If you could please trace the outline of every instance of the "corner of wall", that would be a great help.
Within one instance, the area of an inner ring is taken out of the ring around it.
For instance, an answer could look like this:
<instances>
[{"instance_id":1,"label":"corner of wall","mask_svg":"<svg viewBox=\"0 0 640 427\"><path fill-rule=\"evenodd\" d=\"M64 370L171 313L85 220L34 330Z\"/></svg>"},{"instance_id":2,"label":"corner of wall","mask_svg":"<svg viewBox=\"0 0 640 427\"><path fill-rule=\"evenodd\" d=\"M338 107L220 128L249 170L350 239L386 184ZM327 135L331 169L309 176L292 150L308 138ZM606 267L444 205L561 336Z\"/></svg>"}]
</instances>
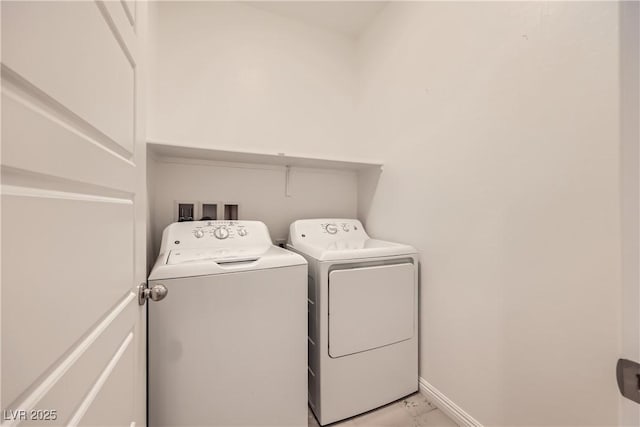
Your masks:
<instances>
[{"instance_id":1,"label":"corner of wall","mask_svg":"<svg viewBox=\"0 0 640 427\"><path fill-rule=\"evenodd\" d=\"M375 194L380 176L382 173L382 167L373 167L365 169L359 171L357 179L358 180L357 187L357 216L366 228L366 223Z\"/></svg>"}]
</instances>

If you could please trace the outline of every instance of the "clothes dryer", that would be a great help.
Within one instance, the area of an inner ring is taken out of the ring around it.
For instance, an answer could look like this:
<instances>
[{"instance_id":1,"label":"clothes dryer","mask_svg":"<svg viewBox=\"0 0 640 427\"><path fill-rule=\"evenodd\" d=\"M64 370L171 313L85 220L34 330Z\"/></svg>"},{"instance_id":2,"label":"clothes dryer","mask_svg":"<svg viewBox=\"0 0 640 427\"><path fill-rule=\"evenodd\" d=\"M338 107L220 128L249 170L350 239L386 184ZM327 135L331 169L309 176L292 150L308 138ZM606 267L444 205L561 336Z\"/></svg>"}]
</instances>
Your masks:
<instances>
[{"instance_id":1,"label":"clothes dryer","mask_svg":"<svg viewBox=\"0 0 640 427\"><path fill-rule=\"evenodd\" d=\"M308 291L308 365L309 405L322 426L375 408L401 398L418 390L418 255L414 248L407 245L370 239L360 221L352 219L313 219L295 221L290 227L288 248L304 256L309 264Z\"/></svg>"}]
</instances>

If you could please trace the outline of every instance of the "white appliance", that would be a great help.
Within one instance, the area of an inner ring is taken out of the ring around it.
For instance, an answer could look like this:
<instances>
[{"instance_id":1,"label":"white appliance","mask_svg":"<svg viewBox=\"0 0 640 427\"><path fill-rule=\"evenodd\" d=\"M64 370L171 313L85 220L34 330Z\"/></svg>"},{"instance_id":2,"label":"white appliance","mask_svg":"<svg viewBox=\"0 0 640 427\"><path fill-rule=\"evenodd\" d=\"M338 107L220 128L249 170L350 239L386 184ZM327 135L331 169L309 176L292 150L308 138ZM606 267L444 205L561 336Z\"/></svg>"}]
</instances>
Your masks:
<instances>
[{"instance_id":1,"label":"white appliance","mask_svg":"<svg viewBox=\"0 0 640 427\"><path fill-rule=\"evenodd\" d=\"M322 426L375 408L401 398L418 390L418 325L417 321L418 273L418 260L416 250L410 246L371 239L357 219L310 219L291 223L288 247L304 256L309 264L308 292L309 404Z\"/></svg>"},{"instance_id":2,"label":"white appliance","mask_svg":"<svg viewBox=\"0 0 640 427\"><path fill-rule=\"evenodd\" d=\"M307 282L307 265L303 257L272 244L267 228L263 223L255 221L197 221L170 224L164 231L159 257L149 277L149 288L162 283L168 290L166 298L149 307L148 330L148 376L149 426L306 426L308 418L306 393L307 387Z\"/></svg>"}]
</instances>

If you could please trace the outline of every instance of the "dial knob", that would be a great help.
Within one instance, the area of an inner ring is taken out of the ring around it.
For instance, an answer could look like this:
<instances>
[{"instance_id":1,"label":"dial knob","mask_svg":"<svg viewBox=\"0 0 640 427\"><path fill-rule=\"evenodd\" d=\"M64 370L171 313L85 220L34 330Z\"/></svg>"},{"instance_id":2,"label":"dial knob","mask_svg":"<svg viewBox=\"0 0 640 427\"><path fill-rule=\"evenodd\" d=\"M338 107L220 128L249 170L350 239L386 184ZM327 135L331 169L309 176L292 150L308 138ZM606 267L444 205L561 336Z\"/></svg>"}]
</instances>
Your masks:
<instances>
[{"instance_id":1,"label":"dial knob","mask_svg":"<svg viewBox=\"0 0 640 427\"><path fill-rule=\"evenodd\" d=\"M214 236L218 239L225 239L229 237L229 230L225 227L219 227L214 230Z\"/></svg>"},{"instance_id":2,"label":"dial knob","mask_svg":"<svg viewBox=\"0 0 640 427\"><path fill-rule=\"evenodd\" d=\"M238 235L242 237L246 236L247 234L247 230L243 228L242 229L238 229Z\"/></svg>"},{"instance_id":3,"label":"dial knob","mask_svg":"<svg viewBox=\"0 0 640 427\"><path fill-rule=\"evenodd\" d=\"M198 229L194 231L194 236L197 238L202 238L204 235L204 231L200 230L202 229Z\"/></svg>"},{"instance_id":4,"label":"dial knob","mask_svg":"<svg viewBox=\"0 0 640 427\"><path fill-rule=\"evenodd\" d=\"M338 231L338 229L336 225L334 224L328 224L326 227L326 229L327 233L332 234L336 234Z\"/></svg>"}]
</instances>

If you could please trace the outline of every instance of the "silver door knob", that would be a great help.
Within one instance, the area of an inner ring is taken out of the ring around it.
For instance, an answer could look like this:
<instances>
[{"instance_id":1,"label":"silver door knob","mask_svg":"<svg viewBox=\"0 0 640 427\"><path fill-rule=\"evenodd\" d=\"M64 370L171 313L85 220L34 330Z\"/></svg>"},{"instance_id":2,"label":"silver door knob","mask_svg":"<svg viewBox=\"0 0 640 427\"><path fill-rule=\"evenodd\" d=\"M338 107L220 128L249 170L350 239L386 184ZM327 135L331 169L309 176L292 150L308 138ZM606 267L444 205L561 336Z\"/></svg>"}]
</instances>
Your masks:
<instances>
[{"instance_id":1,"label":"silver door knob","mask_svg":"<svg viewBox=\"0 0 640 427\"><path fill-rule=\"evenodd\" d=\"M138 299L140 305L144 305L147 300L150 299L154 301L159 301L165 298L168 293L168 289L164 285L160 284L156 284L151 287L147 287L146 283L142 283L138 288Z\"/></svg>"}]
</instances>

